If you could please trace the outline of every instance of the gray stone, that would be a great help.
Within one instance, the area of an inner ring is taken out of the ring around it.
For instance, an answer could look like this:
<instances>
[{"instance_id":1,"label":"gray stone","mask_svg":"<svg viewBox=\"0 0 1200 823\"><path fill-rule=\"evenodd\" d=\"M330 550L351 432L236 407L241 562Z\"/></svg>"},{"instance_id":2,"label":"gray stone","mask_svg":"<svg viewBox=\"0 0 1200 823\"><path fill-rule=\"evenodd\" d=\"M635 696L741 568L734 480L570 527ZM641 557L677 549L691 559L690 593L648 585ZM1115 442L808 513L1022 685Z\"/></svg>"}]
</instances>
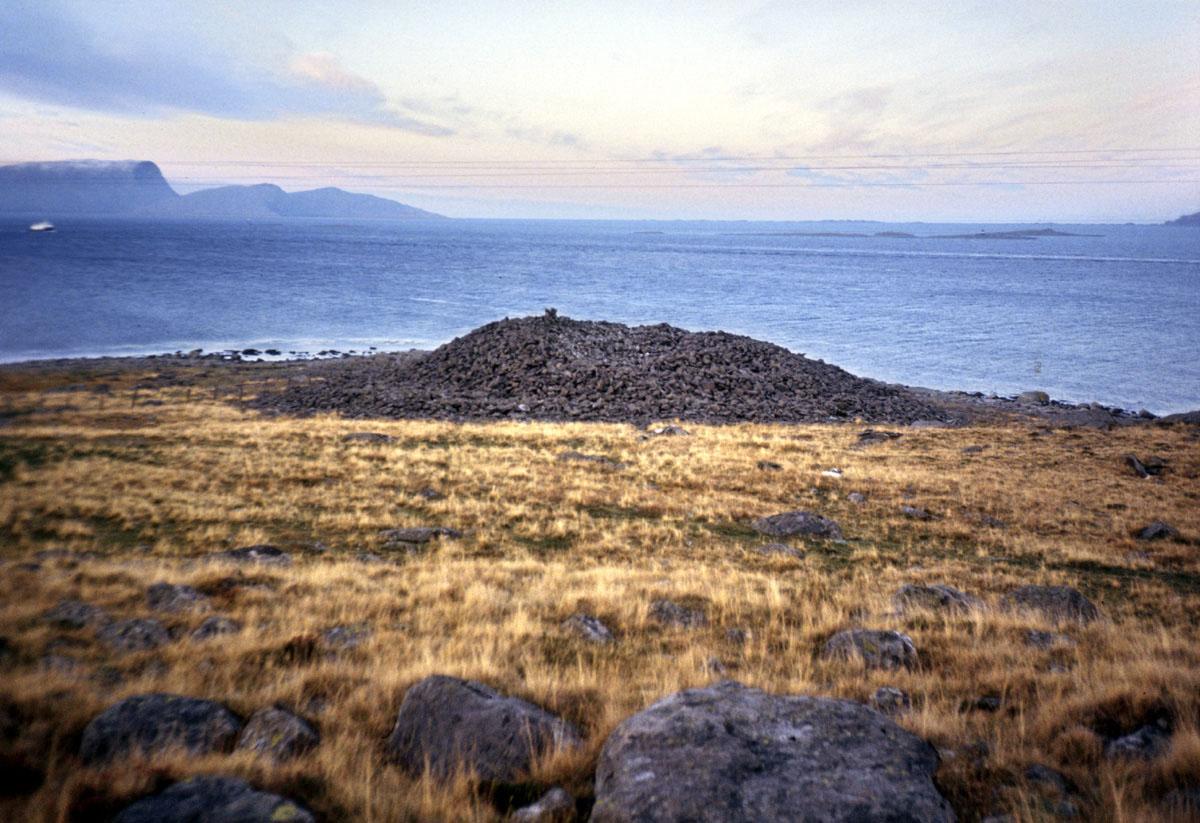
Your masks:
<instances>
[{"instance_id":1,"label":"gray stone","mask_svg":"<svg viewBox=\"0 0 1200 823\"><path fill-rule=\"evenodd\" d=\"M927 510L923 508L905 504L900 506L900 512L907 518L926 521L935 519L935 516Z\"/></svg>"},{"instance_id":2,"label":"gray stone","mask_svg":"<svg viewBox=\"0 0 1200 823\"><path fill-rule=\"evenodd\" d=\"M344 650L356 648L372 635L370 627L363 625L337 625L322 631L321 636L322 643L327 647L337 650Z\"/></svg>"},{"instance_id":3,"label":"gray stone","mask_svg":"<svg viewBox=\"0 0 1200 823\"><path fill-rule=\"evenodd\" d=\"M667 599L657 599L651 602L649 610L649 618L660 624L688 628L695 628L707 625L707 616L702 610L685 606Z\"/></svg>"},{"instance_id":4,"label":"gray stone","mask_svg":"<svg viewBox=\"0 0 1200 823\"><path fill-rule=\"evenodd\" d=\"M766 471L777 471L782 470L783 466L777 462L766 460L759 460L756 465L758 469Z\"/></svg>"},{"instance_id":5,"label":"gray stone","mask_svg":"<svg viewBox=\"0 0 1200 823\"><path fill-rule=\"evenodd\" d=\"M893 715L905 712L911 707L911 699L908 693L898 688L889 686L881 686L873 694L870 701L870 705L877 710L888 715Z\"/></svg>"},{"instance_id":6,"label":"gray stone","mask_svg":"<svg viewBox=\"0 0 1200 823\"><path fill-rule=\"evenodd\" d=\"M106 611L97 606L77 600L64 600L43 614L43 620L59 628L80 629L90 625L102 626L111 621Z\"/></svg>"},{"instance_id":7,"label":"gray stone","mask_svg":"<svg viewBox=\"0 0 1200 823\"><path fill-rule=\"evenodd\" d=\"M562 627L589 642L597 644L607 644L614 642L614 636L607 626L597 618L591 615L580 613L576 613L563 622Z\"/></svg>"},{"instance_id":8,"label":"gray stone","mask_svg":"<svg viewBox=\"0 0 1200 823\"><path fill-rule=\"evenodd\" d=\"M281 566L290 565L292 561L291 555L276 546L265 544L251 545L216 553L213 557L217 559L239 563L250 563Z\"/></svg>"},{"instance_id":9,"label":"gray stone","mask_svg":"<svg viewBox=\"0 0 1200 823\"><path fill-rule=\"evenodd\" d=\"M1049 396L1045 391L1026 391L1017 396L1017 402L1021 403L1039 405L1048 405L1050 401Z\"/></svg>"},{"instance_id":10,"label":"gray stone","mask_svg":"<svg viewBox=\"0 0 1200 823\"><path fill-rule=\"evenodd\" d=\"M292 801L280 796L257 790L241 779L217 776L200 776L177 783L160 793L140 799L120 812L115 819L115 823L313 823L314 818L311 813Z\"/></svg>"},{"instance_id":11,"label":"gray stone","mask_svg":"<svg viewBox=\"0 0 1200 823\"><path fill-rule=\"evenodd\" d=\"M266 755L278 761L290 760L313 749L319 742L319 734L306 720L277 706L258 710L250 717L238 738L236 749L253 751L258 754Z\"/></svg>"},{"instance_id":12,"label":"gray stone","mask_svg":"<svg viewBox=\"0 0 1200 823\"><path fill-rule=\"evenodd\" d=\"M768 537L785 538L797 536L842 540L843 535L839 526L835 521L806 511L793 511L756 519L751 524L752 528Z\"/></svg>"},{"instance_id":13,"label":"gray stone","mask_svg":"<svg viewBox=\"0 0 1200 823\"><path fill-rule=\"evenodd\" d=\"M689 432L680 426L671 424L655 427L647 427L646 432L652 436L688 436Z\"/></svg>"},{"instance_id":14,"label":"gray stone","mask_svg":"<svg viewBox=\"0 0 1200 823\"><path fill-rule=\"evenodd\" d=\"M385 747L389 757L411 773L420 774L427 769L438 778L447 779L461 769L475 774L479 779L490 782L513 782L525 775L536 757L551 749L578 746L582 739L574 726L535 705L514 697L503 695L483 684L435 674L413 685L405 695L395 725Z\"/></svg>"},{"instance_id":15,"label":"gray stone","mask_svg":"<svg viewBox=\"0 0 1200 823\"><path fill-rule=\"evenodd\" d=\"M599 455L586 454L576 451L567 451L558 455L558 460L562 462L584 462L597 464L610 468L618 469L625 468L625 464L607 457Z\"/></svg>"},{"instance_id":16,"label":"gray stone","mask_svg":"<svg viewBox=\"0 0 1200 823\"><path fill-rule=\"evenodd\" d=\"M1027 781L1039 787L1041 791L1059 795L1064 795L1070 792L1072 788L1071 782L1066 776L1055 770L1042 764L1032 764L1026 770L1024 774Z\"/></svg>"},{"instance_id":17,"label":"gray stone","mask_svg":"<svg viewBox=\"0 0 1200 823\"><path fill-rule=\"evenodd\" d=\"M932 747L874 710L854 702L807 696L773 696L732 681L670 695L621 723L604 744L596 774L596 801L591 820L595 823L682 821L697 823L811 821L955 821L955 815L932 781L939 759Z\"/></svg>"},{"instance_id":18,"label":"gray stone","mask_svg":"<svg viewBox=\"0 0 1200 823\"><path fill-rule=\"evenodd\" d=\"M857 492L852 492L847 495L847 499L852 503L856 505L864 505L867 501L867 497L863 493Z\"/></svg>"},{"instance_id":19,"label":"gray stone","mask_svg":"<svg viewBox=\"0 0 1200 823\"><path fill-rule=\"evenodd\" d=\"M902 437L901 433L893 431L866 429L859 434L855 444L850 448L857 449L862 449L874 445L890 441Z\"/></svg>"},{"instance_id":20,"label":"gray stone","mask_svg":"<svg viewBox=\"0 0 1200 823\"><path fill-rule=\"evenodd\" d=\"M209 605L208 598L192 587L185 585L179 585L160 582L150 586L147 591L147 602L151 609L164 612L173 613L186 611L207 609Z\"/></svg>"},{"instance_id":21,"label":"gray stone","mask_svg":"<svg viewBox=\"0 0 1200 823\"><path fill-rule=\"evenodd\" d=\"M1049 620L1061 622L1072 621L1083 623L1091 622L1099 618L1100 614L1095 605L1076 589L1066 586L1052 586L1026 585L1004 595L1001 602L1004 607L1013 611L1033 611L1039 613Z\"/></svg>"},{"instance_id":22,"label":"gray stone","mask_svg":"<svg viewBox=\"0 0 1200 823\"><path fill-rule=\"evenodd\" d=\"M544 794L536 803L519 809L514 812L510 819L511 823L570 823L576 819L576 811L575 802L569 793L559 787L554 787Z\"/></svg>"},{"instance_id":23,"label":"gray stone","mask_svg":"<svg viewBox=\"0 0 1200 823\"><path fill-rule=\"evenodd\" d=\"M1032 629L1027 629L1024 634L1024 640L1027 645L1037 648L1047 649L1057 646L1075 646L1076 642L1067 635L1058 633Z\"/></svg>"},{"instance_id":24,"label":"gray stone","mask_svg":"<svg viewBox=\"0 0 1200 823\"><path fill-rule=\"evenodd\" d=\"M382 433L374 432L355 432L344 435L342 438L343 442L374 444L382 444L391 443L394 439L390 436Z\"/></svg>"},{"instance_id":25,"label":"gray stone","mask_svg":"<svg viewBox=\"0 0 1200 823\"><path fill-rule=\"evenodd\" d=\"M223 635L239 633L243 628L241 623L228 617L214 615L207 618L191 633L191 640L200 641Z\"/></svg>"},{"instance_id":26,"label":"gray stone","mask_svg":"<svg viewBox=\"0 0 1200 823\"><path fill-rule=\"evenodd\" d=\"M866 668L890 670L900 668L914 668L918 661L918 654L912 640L906 635L890 630L851 629L839 632L831 637L823 647L822 656L828 659L860 660Z\"/></svg>"},{"instance_id":27,"label":"gray stone","mask_svg":"<svg viewBox=\"0 0 1200 823\"><path fill-rule=\"evenodd\" d=\"M384 530L379 535L387 544L403 544L422 545L439 538L457 539L462 537L462 533L454 529L442 527L409 527Z\"/></svg>"},{"instance_id":28,"label":"gray stone","mask_svg":"<svg viewBox=\"0 0 1200 823\"><path fill-rule=\"evenodd\" d=\"M214 701L161 693L129 697L112 706L93 719L84 730L80 750L80 757L88 764L107 762L113 758L137 752L153 753L178 748L195 755L226 751L231 747L241 726L239 719L224 706Z\"/></svg>"},{"instance_id":29,"label":"gray stone","mask_svg":"<svg viewBox=\"0 0 1200 823\"><path fill-rule=\"evenodd\" d=\"M112 649L124 652L146 651L160 647L170 642L171 638L164 626L155 619L136 618L117 621L102 627L97 634L98 638Z\"/></svg>"},{"instance_id":30,"label":"gray stone","mask_svg":"<svg viewBox=\"0 0 1200 823\"><path fill-rule=\"evenodd\" d=\"M1151 760L1169 749L1171 736L1169 731L1157 725L1146 725L1132 733L1112 740L1106 743L1104 750L1106 757L1113 759L1136 759Z\"/></svg>"},{"instance_id":31,"label":"gray stone","mask_svg":"<svg viewBox=\"0 0 1200 823\"><path fill-rule=\"evenodd\" d=\"M1162 521L1153 521L1136 533L1136 538L1140 540L1150 541L1154 540L1175 539L1179 538L1179 532L1174 528L1168 524Z\"/></svg>"},{"instance_id":32,"label":"gray stone","mask_svg":"<svg viewBox=\"0 0 1200 823\"><path fill-rule=\"evenodd\" d=\"M898 611L905 613L918 610L943 611L962 613L983 608L983 601L956 588L945 584L932 584L928 585L908 584L897 591L893 598L893 604Z\"/></svg>"}]
</instances>

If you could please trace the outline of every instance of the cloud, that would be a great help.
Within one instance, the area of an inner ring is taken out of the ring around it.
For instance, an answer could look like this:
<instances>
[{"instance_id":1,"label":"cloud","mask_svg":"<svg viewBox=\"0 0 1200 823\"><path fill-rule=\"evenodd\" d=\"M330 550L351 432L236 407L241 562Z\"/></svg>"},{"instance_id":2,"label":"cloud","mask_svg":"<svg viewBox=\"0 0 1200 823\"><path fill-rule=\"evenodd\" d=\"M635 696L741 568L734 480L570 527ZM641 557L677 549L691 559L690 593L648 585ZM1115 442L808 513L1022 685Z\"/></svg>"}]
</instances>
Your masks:
<instances>
[{"instance_id":1,"label":"cloud","mask_svg":"<svg viewBox=\"0 0 1200 823\"><path fill-rule=\"evenodd\" d=\"M87 110L135 116L157 116L173 112L190 112L231 119L270 120L290 116L325 115L433 136L452 135L452 129L414 115L411 111L392 107L378 85L345 69L331 53L290 54L280 66L246 59L194 34L189 39L174 35L155 40L144 37L113 43L48 3L7 0L0 5L0 90L15 96Z\"/></svg>"}]
</instances>

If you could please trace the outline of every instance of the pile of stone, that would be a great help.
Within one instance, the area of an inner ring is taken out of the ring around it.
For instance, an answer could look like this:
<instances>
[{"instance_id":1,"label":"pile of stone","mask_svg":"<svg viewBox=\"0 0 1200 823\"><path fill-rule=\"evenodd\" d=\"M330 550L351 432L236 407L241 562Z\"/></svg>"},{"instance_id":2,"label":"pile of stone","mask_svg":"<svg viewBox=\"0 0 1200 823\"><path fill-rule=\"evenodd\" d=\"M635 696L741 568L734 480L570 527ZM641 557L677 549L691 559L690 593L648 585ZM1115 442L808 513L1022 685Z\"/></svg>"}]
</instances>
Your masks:
<instances>
[{"instance_id":1,"label":"pile of stone","mask_svg":"<svg viewBox=\"0 0 1200 823\"><path fill-rule=\"evenodd\" d=\"M322 378L254 401L262 409L298 414L334 411L352 417L581 420L643 423L655 420L680 419L711 423L750 421L813 422L859 418L873 422L909 423L946 417L935 405L904 389L857 377L841 369L769 343L722 332L693 333L666 325L632 327L614 323L571 320L548 311L545 316L495 321L420 357L377 357L331 364Z\"/></svg>"}]
</instances>

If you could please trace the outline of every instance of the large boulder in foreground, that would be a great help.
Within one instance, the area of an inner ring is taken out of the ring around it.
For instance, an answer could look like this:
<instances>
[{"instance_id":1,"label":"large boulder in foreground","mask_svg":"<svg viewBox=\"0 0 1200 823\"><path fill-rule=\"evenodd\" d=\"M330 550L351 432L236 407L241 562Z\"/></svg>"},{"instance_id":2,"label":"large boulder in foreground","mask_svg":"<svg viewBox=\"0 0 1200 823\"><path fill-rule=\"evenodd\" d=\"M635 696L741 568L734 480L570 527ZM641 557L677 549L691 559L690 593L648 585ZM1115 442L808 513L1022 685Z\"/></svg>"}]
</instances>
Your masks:
<instances>
[{"instance_id":1,"label":"large boulder in foreground","mask_svg":"<svg viewBox=\"0 0 1200 823\"><path fill-rule=\"evenodd\" d=\"M1088 623L1100 618L1099 610L1089 599L1076 589L1066 586L1053 586L1028 585L1017 588L1002 598L1002 606L1011 611L1030 611L1039 613L1048 620L1056 622L1072 621L1082 623Z\"/></svg>"},{"instance_id":2,"label":"large boulder in foreground","mask_svg":"<svg viewBox=\"0 0 1200 823\"><path fill-rule=\"evenodd\" d=\"M309 812L290 800L273 794L256 790L244 781L233 777L203 776L176 783L162 792L137 801L122 811L113 823L312 823L315 819Z\"/></svg>"},{"instance_id":3,"label":"large boulder in foreground","mask_svg":"<svg viewBox=\"0 0 1200 823\"><path fill-rule=\"evenodd\" d=\"M483 684L443 675L426 677L409 689L402 702L395 726L386 744L387 755L411 773L418 774L426 769L443 780L461 770L471 772L485 782L514 782L528 772L535 757L551 749L577 745L581 740L579 732L573 725L529 702L500 693Z\"/></svg>"},{"instance_id":4,"label":"large boulder in foreground","mask_svg":"<svg viewBox=\"0 0 1200 823\"><path fill-rule=\"evenodd\" d=\"M104 762L116 757L139 752L151 753L172 749L181 749L195 755L226 751L231 748L242 725L238 717L221 704L213 701L162 693L155 693L130 697L115 704L93 719L84 730L80 748L80 756L87 764Z\"/></svg>"},{"instance_id":5,"label":"large boulder in foreground","mask_svg":"<svg viewBox=\"0 0 1200 823\"><path fill-rule=\"evenodd\" d=\"M731 682L673 694L621 723L605 742L597 769L593 823L691 821L697 823L739 821L955 821L954 812L932 783L939 757L930 745L872 709L855 702L807 696L775 696Z\"/></svg>"},{"instance_id":6,"label":"large boulder in foreground","mask_svg":"<svg viewBox=\"0 0 1200 823\"><path fill-rule=\"evenodd\" d=\"M839 525L834 521L806 511L793 511L756 519L751 524L752 528L764 535L777 538L787 538L797 536L842 540L843 536Z\"/></svg>"}]
</instances>

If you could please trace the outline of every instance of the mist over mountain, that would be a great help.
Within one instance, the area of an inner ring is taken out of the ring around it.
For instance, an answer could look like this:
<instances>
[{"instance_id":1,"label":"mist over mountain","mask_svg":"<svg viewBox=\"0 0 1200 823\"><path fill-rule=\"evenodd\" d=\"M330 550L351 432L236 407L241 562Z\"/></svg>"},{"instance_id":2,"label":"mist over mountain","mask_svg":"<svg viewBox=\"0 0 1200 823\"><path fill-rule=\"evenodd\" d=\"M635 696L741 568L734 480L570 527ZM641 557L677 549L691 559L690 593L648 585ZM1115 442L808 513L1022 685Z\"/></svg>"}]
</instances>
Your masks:
<instances>
[{"instance_id":1,"label":"mist over mountain","mask_svg":"<svg viewBox=\"0 0 1200 823\"><path fill-rule=\"evenodd\" d=\"M273 184L221 187L180 195L173 190L153 161L72 161L25 163L0 167L0 213L54 220L66 216L128 216L149 219L193 219L270 220L285 218L373 219L387 220L446 219L436 214L373 195L353 193L332 187L290 193Z\"/></svg>"}]
</instances>

